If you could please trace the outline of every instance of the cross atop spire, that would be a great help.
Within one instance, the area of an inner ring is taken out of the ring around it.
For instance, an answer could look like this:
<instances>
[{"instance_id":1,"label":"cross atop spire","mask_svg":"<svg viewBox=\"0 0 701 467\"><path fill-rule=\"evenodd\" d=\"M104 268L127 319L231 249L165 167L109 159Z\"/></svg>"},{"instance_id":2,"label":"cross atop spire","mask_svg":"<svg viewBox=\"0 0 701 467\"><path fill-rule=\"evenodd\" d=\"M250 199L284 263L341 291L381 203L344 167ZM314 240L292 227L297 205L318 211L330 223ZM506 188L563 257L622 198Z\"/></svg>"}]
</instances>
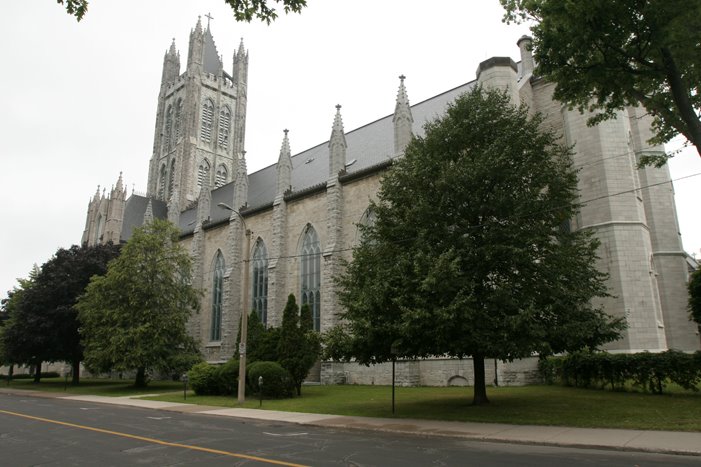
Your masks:
<instances>
[{"instance_id":1,"label":"cross atop spire","mask_svg":"<svg viewBox=\"0 0 701 467\"><path fill-rule=\"evenodd\" d=\"M210 13L205 14L207 15L203 15L208 19L207 28L208 30L210 27L210 21L215 18L213 18Z\"/></svg>"}]
</instances>

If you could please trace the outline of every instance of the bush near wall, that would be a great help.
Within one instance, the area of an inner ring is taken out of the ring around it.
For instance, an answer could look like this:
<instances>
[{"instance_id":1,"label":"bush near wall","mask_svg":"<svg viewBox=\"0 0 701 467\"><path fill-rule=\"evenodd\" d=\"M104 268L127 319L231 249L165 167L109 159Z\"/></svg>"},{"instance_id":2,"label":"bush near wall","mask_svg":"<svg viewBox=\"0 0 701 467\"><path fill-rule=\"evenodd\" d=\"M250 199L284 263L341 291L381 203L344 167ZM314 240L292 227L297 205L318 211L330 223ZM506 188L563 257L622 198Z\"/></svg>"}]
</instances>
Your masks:
<instances>
[{"instance_id":1,"label":"bush near wall","mask_svg":"<svg viewBox=\"0 0 701 467\"><path fill-rule=\"evenodd\" d=\"M571 386L589 388L609 388L613 390L623 389L627 383L653 393L661 394L669 382L674 383L687 390L698 391L701 380L701 351L691 354L671 350L661 353L612 354L604 352L580 352L558 357L548 357L539 361L539 372L544 381L549 384L557 383Z\"/></svg>"},{"instance_id":2,"label":"bush near wall","mask_svg":"<svg viewBox=\"0 0 701 467\"><path fill-rule=\"evenodd\" d=\"M294 385L290 373L282 367L279 363L270 361L257 361L248 366L247 371L247 375L249 386L255 393L259 393L258 381L261 376L263 379L262 391L264 397L275 398L293 397Z\"/></svg>"},{"instance_id":3,"label":"bush near wall","mask_svg":"<svg viewBox=\"0 0 701 467\"><path fill-rule=\"evenodd\" d=\"M189 383L191 387L197 395L229 395L237 393L239 362L237 359L231 359L222 365L215 365L204 362L194 365L188 373Z\"/></svg>"}]
</instances>

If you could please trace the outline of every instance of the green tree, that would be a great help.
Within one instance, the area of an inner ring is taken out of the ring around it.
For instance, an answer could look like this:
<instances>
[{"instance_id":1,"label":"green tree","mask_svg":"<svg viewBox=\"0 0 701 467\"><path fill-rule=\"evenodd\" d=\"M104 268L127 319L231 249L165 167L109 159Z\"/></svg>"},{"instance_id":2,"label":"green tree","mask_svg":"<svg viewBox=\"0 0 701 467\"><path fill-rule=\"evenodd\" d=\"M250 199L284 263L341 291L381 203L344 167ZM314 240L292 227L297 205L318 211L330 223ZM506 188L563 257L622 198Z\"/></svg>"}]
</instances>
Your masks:
<instances>
[{"instance_id":1,"label":"green tree","mask_svg":"<svg viewBox=\"0 0 701 467\"><path fill-rule=\"evenodd\" d=\"M616 110L629 105L642 105L654 118L655 137L651 143L662 143L681 133L701 152L701 87L701 55L698 50L701 39L701 0L590 0L585 2L552 0L499 0L506 10L505 21L532 20L534 56L537 66L537 74L556 84L555 98L581 110L588 109L599 113L589 121L593 124L614 116ZM651 157L642 162L662 164L665 159Z\"/></svg>"},{"instance_id":2,"label":"green tree","mask_svg":"<svg viewBox=\"0 0 701 467\"><path fill-rule=\"evenodd\" d=\"M249 22L255 18L265 22L269 24L277 18L278 14L274 4L281 4L285 13L300 13L303 8L306 7L306 0L224 0L231 7L236 21L242 21ZM58 4L64 5L68 14L76 17L77 21L82 20L88 9L88 0L57 0Z\"/></svg>"},{"instance_id":3,"label":"green tree","mask_svg":"<svg viewBox=\"0 0 701 467\"><path fill-rule=\"evenodd\" d=\"M692 273L688 284L689 300L689 308L691 319L697 323L701 328L701 269L698 269Z\"/></svg>"},{"instance_id":4,"label":"green tree","mask_svg":"<svg viewBox=\"0 0 701 467\"><path fill-rule=\"evenodd\" d=\"M307 304L303 305L301 314L294 295L290 294L284 310L278 345L279 362L291 375L297 394L301 396L301 386L310 369L319 358L320 350L320 343L318 334L313 330L311 312Z\"/></svg>"},{"instance_id":5,"label":"green tree","mask_svg":"<svg viewBox=\"0 0 701 467\"><path fill-rule=\"evenodd\" d=\"M104 245L88 246L73 246L68 249L60 248L54 256L34 271L30 281L21 281L21 289L13 292L8 300L14 319L10 320L6 335L9 357L19 363L27 363L38 365L45 361L53 362L62 361L70 363L72 367L72 384L79 384L80 364L83 358L83 350L78 329L77 312L74 307L78 298L84 291L92 276L104 274L109 261L118 255L119 247L109 243Z\"/></svg>"},{"instance_id":6,"label":"green tree","mask_svg":"<svg viewBox=\"0 0 701 467\"><path fill-rule=\"evenodd\" d=\"M136 369L135 387L144 387L147 383L146 370L169 371L175 354L185 352L195 345L187 332L186 324L193 310L198 310L200 293L191 286L191 260L187 252L178 244L179 230L167 221L155 220L136 230L127 244L123 246L120 256L109 265L106 275L93 278L76 306L78 310L87 366L98 371L116 370L121 371Z\"/></svg>"},{"instance_id":7,"label":"green tree","mask_svg":"<svg viewBox=\"0 0 701 467\"><path fill-rule=\"evenodd\" d=\"M605 278L594 266L597 243L586 230L573 232L561 226L576 215L577 177L571 166L569 149L559 146L555 134L541 131L541 116L529 118L527 109L513 107L504 93L476 88L455 100L444 117L426 125L425 138L415 138L382 181L377 202L371 206L377 222L363 229L362 239L344 273L337 280L345 325L329 334L341 342L331 348L364 364L385 362L397 357L410 358L444 355L473 358L475 379L473 404L487 403L484 362L486 357L507 360L527 357L536 352L553 352L599 345L617 336L621 324L590 304L592 298L606 295Z\"/></svg>"},{"instance_id":8,"label":"green tree","mask_svg":"<svg viewBox=\"0 0 701 467\"><path fill-rule=\"evenodd\" d=\"M0 360L4 364L8 364L12 367L16 364L40 365L42 361L42 345L38 335L34 331L35 324L31 314L27 312L27 308L24 303L24 297L33 287L40 270L35 264L27 279L18 279L18 286L13 287L13 290L8 292L7 298L3 299L0 307L3 315L2 326L0 330ZM38 383L40 379L40 372L36 372L34 381Z\"/></svg>"},{"instance_id":9,"label":"green tree","mask_svg":"<svg viewBox=\"0 0 701 467\"><path fill-rule=\"evenodd\" d=\"M83 359L83 347L81 343L75 303L84 292L92 276L105 274L109 262L119 255L119 245L115 245L110 242L104 245L86 246L73 245L70 249L59 249L51 259L42 265L41 270L30 293L26 296L27 302L33 303L31 309L40 315L37 317L38 327L37 331L44 339L45 359L49 361L64 361L70 363L72 368L72 383L77 386L80 375L80 363Z\"/></svg>"}]
</instances>

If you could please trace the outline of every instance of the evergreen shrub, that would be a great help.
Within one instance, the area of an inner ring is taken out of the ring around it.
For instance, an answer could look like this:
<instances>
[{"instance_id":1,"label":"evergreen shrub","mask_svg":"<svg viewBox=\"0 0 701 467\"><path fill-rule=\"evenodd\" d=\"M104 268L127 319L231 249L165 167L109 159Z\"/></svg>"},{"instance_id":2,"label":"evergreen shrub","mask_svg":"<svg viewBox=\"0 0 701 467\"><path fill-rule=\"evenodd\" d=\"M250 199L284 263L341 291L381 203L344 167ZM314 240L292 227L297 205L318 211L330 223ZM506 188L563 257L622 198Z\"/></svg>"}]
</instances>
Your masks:
<instances>
[{"instance_id":1,"label":"evergreen shrub","mask_svg":"<svg viewBox=\"0 0 701 467\"><path fill-rule=\"evenodd\" d=\"M189 383L191 387L197 395L216 395L223 394L225 390L221 378L220 370L217 366L202 362L193 366L188 373Z\"/></svg>"},{"instance_id":2,"label":"evergreen shrub","mask_svg":"<svg viewBox=\"0 0 701 467\"><path fill-rule=\"evenodd\" d=\"M261 375L263 379L263 384L262 388L264 397L273 398L283 398L293 396L294 385L291 377L288 371L283 368L279 363L270 361L257 361L248 366L247 371L249 386L255 393L259 392L258 380Z\"/></svg>"},{"instance_id":3,"label":"evergreen shrub","mask_svg":"<svg viewBox=\"0 0 701 467\"><path fill-rule=\"evenodd\" d=\"M218 368L219 378L221 385L221 389L223 389L223 395L237 394L238 390L239 360L232 358Z\"/></svg>"},{"instance_id":4,"label":"evergreen shrub","mask_svg":"<svg viewBox=\"0 0 701 467\"><path fill-rule=\"evenodd\" d=\"M687 390L698 391L701 383L701 351L691 354L673 350L669 350L661 353L612 354L605 352L576 352L565 356L549 357L539 361L539 370L543 381L548 384L560 383L569 386L589 388L603 388L608 387L613 390L624 388L627 381L634 386L653 393L662 394L667 384L671 382Z\"/></svg>"}]
</instances>

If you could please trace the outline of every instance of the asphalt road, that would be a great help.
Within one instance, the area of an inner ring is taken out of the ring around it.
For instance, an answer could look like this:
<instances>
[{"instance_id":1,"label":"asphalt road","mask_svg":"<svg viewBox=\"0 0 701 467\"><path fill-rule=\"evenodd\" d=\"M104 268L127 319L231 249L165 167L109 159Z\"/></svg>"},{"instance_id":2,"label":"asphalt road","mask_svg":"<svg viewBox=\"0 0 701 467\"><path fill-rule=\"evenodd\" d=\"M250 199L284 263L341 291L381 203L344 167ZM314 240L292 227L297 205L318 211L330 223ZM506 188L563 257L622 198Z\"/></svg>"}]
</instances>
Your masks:
<instances>
[{"instance_id":1,"label":"asphalt road","mask_svg":"<svg viewBox=\"0 0 701 467\"><path fill-rule=\"evenodd\" d=\"M315 427L196 414L190 414L63 400L0 394L0 466L121 466L144 465L162 466L301 465L326 466L613 466L699 466L701 459L696 457L480 442L449 438L429 438L365 431L324 429Z\"/></svg>"}]
</instances>

